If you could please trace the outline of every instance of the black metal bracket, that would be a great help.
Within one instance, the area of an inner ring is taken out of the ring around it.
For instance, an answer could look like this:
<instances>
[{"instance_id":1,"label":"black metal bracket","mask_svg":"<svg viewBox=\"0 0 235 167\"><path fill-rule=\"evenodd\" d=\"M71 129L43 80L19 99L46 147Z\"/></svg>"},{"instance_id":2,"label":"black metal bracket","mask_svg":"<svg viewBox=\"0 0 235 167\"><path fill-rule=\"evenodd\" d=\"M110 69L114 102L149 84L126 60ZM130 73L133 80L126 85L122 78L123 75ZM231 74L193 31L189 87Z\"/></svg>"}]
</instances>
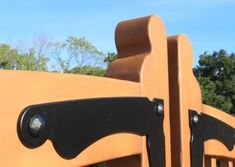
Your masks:
<instances>
[{"instance_id":1,"label":"black metal bracket","mask_svg":"<svg viewBox=\"0 0 235 167\"><path fill-rule=\"evenodd\" d=\"M209 115L203 113L199 114L195 111L191 110L189 110L190 119L191 139L190 143L191 149L191 167L201 167L204 165L203 164L204 142L208 140L213 139L217 140L224 144L230 152L233 148L235 144L235 129L224 122L221 121Z\"/></svg>"},{"instance_id":2,"label":"black metal bracket","mask_svg":"<svg viewBox=\"0 0 235 167\"><path fill-rule=\"evenodd\" d=\"M108 98L86 99L52 103L35 105L25 108L19 117L17 126L19 138L24 145L29 148L35 148L40 146L48 139L52 141L54 147L58 154L64 158L69 159L73 158L80 154L82 151L95 142L104 137L112 134L123 133L131 133L147 137L147 145L149 161L151 167L165 167L165 140L163 126L164 112L164 104L162 99L156 99L150 102L147 98L141 97L121 97L119 98Z\"/></svg>"}]
</instances>

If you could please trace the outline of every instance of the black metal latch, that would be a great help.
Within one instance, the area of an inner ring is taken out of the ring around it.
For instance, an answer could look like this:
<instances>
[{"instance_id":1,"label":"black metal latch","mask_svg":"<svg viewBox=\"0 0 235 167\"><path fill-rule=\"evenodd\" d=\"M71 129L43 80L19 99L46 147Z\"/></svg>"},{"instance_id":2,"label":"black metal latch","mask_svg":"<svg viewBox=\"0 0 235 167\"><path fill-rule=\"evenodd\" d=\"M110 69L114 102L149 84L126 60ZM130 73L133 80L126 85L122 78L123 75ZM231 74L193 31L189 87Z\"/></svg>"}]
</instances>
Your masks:
<instances>
[{"instance_id":1,"label":"black metal latch","mask_svg":"<svg viewBox=\"0 0 235 167\"><path fill-rule=\"evenodd\" d=\"M209 115L203 113L199 114L195 111L190 110L189 113L190 113L190 117L191 139L190 143L191 147L191 167L201 167L204 165L203 164L204 142L208 140L213 139L217 140L221 142L226 146L228 150L232 151L235 144L235 128L234 128L223 122Z\"/></svg>"},{"instance_id":2,"label":"black metal latch","mask_svg":"<svg viewBox=\"0 0 235 167\"><path fill-rule=\"evenodd\" d=\"M122 98L106 98L88 99L69 101L35 105L27 107L20 115L18 121L18 135L21 141L26 147L33 148L39 147L48 139L52 141L54 147L58 154L64 158L69 159L73 158L80 154L86 148L98 140L106 136L113 134L125 132L126 133L133 133L138 135L147 137L147 141L146 145L148 150L148 155L151 167L165 167L165 140L163 128L164 110L164 105L163 100L157 99L150 101L146 98L142 97L124 97Z\"/></svg>"}]
</instances>

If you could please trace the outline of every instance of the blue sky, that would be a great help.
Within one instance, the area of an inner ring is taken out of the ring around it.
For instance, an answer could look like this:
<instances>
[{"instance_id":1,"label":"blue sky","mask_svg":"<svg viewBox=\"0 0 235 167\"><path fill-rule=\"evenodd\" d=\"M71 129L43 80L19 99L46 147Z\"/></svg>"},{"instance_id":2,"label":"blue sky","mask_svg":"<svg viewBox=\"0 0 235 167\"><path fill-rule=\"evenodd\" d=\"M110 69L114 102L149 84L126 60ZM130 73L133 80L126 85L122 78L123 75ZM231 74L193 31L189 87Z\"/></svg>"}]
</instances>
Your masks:
<instances>
[{"instance_id":1,"label":"blue sky","mask_svg":"<svg viewBox=\"0 0 235 167\"><path fill-rule=\"evenodd\" d=\"M183 33L189 36L193 45L195 56L195 64L197 63L199 55L205 51L211 52L222 48L230 52L235 52L235 0L134 0L85 0L87 1L76 0L0 0L0 42L4 42L29 41L39 34L43 34L55 40L62 40L71 35L81 37L85 37L94 44L97 48L106 52L115 52L114 35L114 31L117 23L123 20L150 15L159 15L163 20L166 26L168 35Z\"/></svg>"}]
</instances>

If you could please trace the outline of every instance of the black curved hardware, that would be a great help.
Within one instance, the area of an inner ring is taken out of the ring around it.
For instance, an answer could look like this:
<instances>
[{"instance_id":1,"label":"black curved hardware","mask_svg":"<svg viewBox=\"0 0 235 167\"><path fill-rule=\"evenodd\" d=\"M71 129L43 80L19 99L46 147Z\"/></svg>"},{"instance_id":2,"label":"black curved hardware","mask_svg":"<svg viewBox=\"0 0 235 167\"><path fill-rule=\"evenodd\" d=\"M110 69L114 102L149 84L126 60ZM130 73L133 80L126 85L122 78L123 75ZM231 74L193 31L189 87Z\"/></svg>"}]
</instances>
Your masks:
<instances>
[{"instance_id":1,"label":"black curved hardware","mask_svg":"<svg viewBox=\"0 0 235 167\"><path fill-rule=\"evenodd\" d=\"M203 113L199 114L196 111L190 110L190 119L191 139L190 143L191 149L191 167L201 167L204 165L203 164L204 142L210 139L214 139L219 141L223 143L227 148L230 152L233 148L235 144L235 128L234 128L223 122L211 116L207 115Z\"/></svg>"},{"instance_id":2,"label":"black curved hardware","mask_svg":"<svg viewBox=\"0 0 235 167\"><path fill-rule=\"evenodd\" d=\"M150 101L146 98L142 97L125 97L123 98L107 98L87 99L43 104L30 106L25 109L24 110L19 117L18 122L18 135L21 141L26 147L33 148L41 146L47 139L51 140L57 153L64 158L69 159L74 158L90 145L102 138L109 135L123 132L136 134L142 136L147 136L147 141L146 145L148 149L148 155L151 167L165 167L165 140L163 126L164 113L157 112L157 109L160 103L163 104L163 100L157 99ZM29 129L30 119L36 115L38 115L46 121L42 131L37 135L32 134Z\"/></svg>"}]
</instances>

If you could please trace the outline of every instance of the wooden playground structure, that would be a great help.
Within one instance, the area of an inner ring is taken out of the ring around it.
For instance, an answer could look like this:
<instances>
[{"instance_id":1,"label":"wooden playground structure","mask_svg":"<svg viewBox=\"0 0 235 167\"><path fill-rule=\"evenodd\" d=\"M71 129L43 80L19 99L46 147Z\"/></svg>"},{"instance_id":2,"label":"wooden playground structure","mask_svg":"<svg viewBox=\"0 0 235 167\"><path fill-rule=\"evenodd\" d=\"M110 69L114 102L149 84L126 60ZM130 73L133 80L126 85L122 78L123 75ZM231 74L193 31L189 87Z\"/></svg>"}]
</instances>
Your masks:
<instances>
[{"instance_id":1,"label":"wooden playground structure","mask_svg":"<svg viewBox=\"0 0 235 167\"><path fill-rule=\"evenodd\" d=\"M118 24L115 34L115 40L118 53L118 59L111 63L106 72L105 77L100 77L53 73L17 71L10 71L0 70L0 77L0 163L0 167L68 167L91 166L100 162L105 162L105 167L217 167L235 167L235 118L223 112L202 103L200 87L192 72L193 58L193 50L190 42L186 35L167 36L165 26L158 16L150 16L122 22Z\"/></svg>"}]
</instances>

